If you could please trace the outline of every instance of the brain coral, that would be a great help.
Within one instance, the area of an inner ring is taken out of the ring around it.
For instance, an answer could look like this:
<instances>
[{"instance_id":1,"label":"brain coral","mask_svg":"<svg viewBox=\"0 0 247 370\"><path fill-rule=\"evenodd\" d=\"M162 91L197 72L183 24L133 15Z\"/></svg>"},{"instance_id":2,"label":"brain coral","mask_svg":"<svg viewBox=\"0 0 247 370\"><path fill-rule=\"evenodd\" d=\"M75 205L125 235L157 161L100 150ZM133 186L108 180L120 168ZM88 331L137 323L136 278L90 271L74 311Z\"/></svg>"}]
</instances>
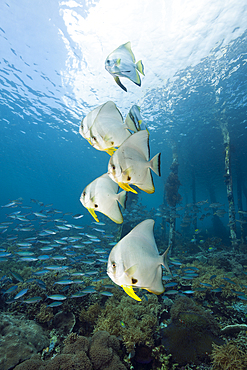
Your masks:
<instances>
[{"instance_id":1,"label":"brain coral","mask_svg":"<svg viewBox=\"0 0 247 370\"><path fill-rule=\"evenodd\" d=\"M37 355L30 359L25 361L14 368L16 370L92 370L126 370L126 367L121 362L117 354L117 350L119 349L119 342L117 338L104 331L98 331L91 339L91 341L85 337L75 335L77 334L71 333L64 342L65 344L61 354L56 355L54 358L46 361L41 360L40 356Z\"/></svg>"},{"instance_id":2,"label":"brain coral","mask_svg":"<svg viewBox=\"0 0 247 370\"><path fill-rule=\"evenodd\" d=\"M49 339L45 334L43 330L38 324L33 321L27 320L17 316L13 316L9 314L3 313L0 316L0 343L1 341L0 350L0 370L6 370L12 368L19 363L31 357L31 356L49 345Z\"/></svg>"}]
</instances>

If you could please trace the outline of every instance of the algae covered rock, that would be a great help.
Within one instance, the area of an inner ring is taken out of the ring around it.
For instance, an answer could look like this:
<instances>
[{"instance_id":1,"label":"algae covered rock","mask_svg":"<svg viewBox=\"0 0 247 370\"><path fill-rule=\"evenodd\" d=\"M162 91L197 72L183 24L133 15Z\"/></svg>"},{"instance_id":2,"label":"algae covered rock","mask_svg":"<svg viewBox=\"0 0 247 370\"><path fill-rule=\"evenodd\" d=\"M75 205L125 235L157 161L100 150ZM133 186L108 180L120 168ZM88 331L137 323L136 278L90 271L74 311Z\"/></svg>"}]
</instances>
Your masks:
<instances>
[{"instance_id":1,"label":"algae covered rock","mask_svg":"<svg viewBox=\"0 0 247 370\"><path fill-rule=\"evenodd\" d=\"M98 370L126 370L126 367L120 362L119 358L116 353L119 349L119 342L116 336L111 335L105 331L99 331L94 334L92 338L92 342L89 351L89 356L91 360L93 365L93 369Z\"/></svg>"},{"instance_id":2,"label":"algae covered rock","mask_svg":"<svg viewBox=\"0 0 247 370\"><path fill-rule=\"evenodd\" d=\"M1 343L0 350L0 370L7 370L12 368L19 363L30 358L34 354L40 351L49 345L49 340L47 336L39 325L33 321L27 320L23 318L15 317L9 314L3 313L0 316L0 339Z\"/></svg>"},{"instance_id":3,"label":"algae covered rock","mask_svg":"<svg viewBox=\"0 0 247 370\"><path fill-rule=\"evenodd\" d=\"M180 297L174 304L171 310L171 315L172 323L162 330L162 343L167 351L172 354L172 359L182 365L192 362L198 364L202 361L209 361L209 356L212 351L212 347L213 343L222 344L223 341L218 337L219 333L219 326L211 314L195 304L195 303L192 299L185 297Z\"/></svg>"},{"instance_id":4,"label":"algae covered rock","mask_svg":"<svg viewBox=\"0 0 247 370\"><path fill-rule=\"evenodd\" d=\"M26 361L16 366L14 370L91 370L126 370L126 367L122 364L117 352L119 349L119 340L115 337L104 331L97 331L90 340L88 338L72 333L65 339L64 343L65 345L60 354L58 354L53 358L46 360L42 360L41 357L37 355Z\"/></svg>"}]
</instances>

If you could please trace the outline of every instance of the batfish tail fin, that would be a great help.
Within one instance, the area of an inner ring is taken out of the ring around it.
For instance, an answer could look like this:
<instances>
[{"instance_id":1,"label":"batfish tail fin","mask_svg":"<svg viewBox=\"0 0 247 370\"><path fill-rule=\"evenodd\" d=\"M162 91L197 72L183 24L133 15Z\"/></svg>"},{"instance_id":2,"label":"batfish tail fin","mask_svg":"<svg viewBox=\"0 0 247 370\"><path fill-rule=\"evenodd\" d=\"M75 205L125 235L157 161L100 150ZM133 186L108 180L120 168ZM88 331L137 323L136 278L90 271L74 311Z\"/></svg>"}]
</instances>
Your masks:
<instances>
[{"instance_id":1,"label":"batfish tail fin","mask_svg":"<svg viewBox=\"0 0 247 370\"><path fill-rule=\"evenodd\" d=\"M165 252L164 252L162 256L163 258L163 263L162 263L163 265L170 275L172 275L168 265L167 256L170 248L169 246Z\"/></svg>"},{"instance_id":2,"label":"batfish tail fin","mask_svg":"<svg viewBox=\"0 0 247 370\"><path fill-rule=\"evenodd\" d=\"M138 128L135 121L131 119L131 115L128 113L125 120L125 124L129 130L133 131L134 132L140 131L139 130L139 126Z\"/></svg>"},{"instance_id":3,"label":"batfish tail fin","mask_svg":"<svg viewBox=\"0 0 247 370\"><path fill-rule=\"evenodd\" d=\"M127 192L125 191L123 191L119 193L118 196L118 200L122 207L125 208L126 204L127 196Z\"/></svg>"},{"instance_id":4,"label":"batfish tail fin","mask_svg":"<svg viewBox=\"0 0 247 370\"><path fill-rule=\"evenodd\" d=\"M153 171L159 176L161 176L160 165L160 159L161 153L159 153L155 155L150 161L150 166Z\"/></svg>"},{"instance_id":5,"label":"batfish tail fin","mask_svg":"<svg viewBox=\"0 0 247 370\"><path fill-rule=\"evenodd\" d=\"M144 72L144 68L143 64L141 60L139 60L136 64L136 68L141 74L145 76Z\"/></svg>"}]
</instances>

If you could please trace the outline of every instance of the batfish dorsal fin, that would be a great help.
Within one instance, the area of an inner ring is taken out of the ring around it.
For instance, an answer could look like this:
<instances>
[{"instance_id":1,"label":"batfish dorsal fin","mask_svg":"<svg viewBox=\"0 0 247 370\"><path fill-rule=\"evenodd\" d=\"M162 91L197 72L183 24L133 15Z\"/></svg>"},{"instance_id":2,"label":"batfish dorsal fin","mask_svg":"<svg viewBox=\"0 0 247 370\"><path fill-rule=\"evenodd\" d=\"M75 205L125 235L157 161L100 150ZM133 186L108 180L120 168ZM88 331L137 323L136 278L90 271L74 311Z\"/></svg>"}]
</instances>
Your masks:
<instances>
[{"instance_id":1,"label":"batfish dorsal fin","mask_svg":"<svg viewBox=\"0 0 247 370\"><path fill-rule=\"evenodd\" d=\"M133 63L135 63L135 57L131 49L131 45L130 41L126 43L123 45L126 49L127 49L131 56Z\"/></svg>"},{"instance_id":2,"label":"batfish dorsal fin","mask_svg":"<svg viewBox=\"0 0 247 370\"><path fill-rule=\"evenodd\" d=\"M125 140L125 141L121 146L123 149L125 146L134 148L134 149L144 157L146 161L149 161L149 134L147 130L142 130L135 133Z\"/></svg>"},{"instance_id":3,"label":"batfish dorsal fin","mask_svg":"<svg viewBox=\"0 0 247 370\"><path fill-rule=\"evenodd\" d=\"M136 226L129 234L135 235L139 237L145 238L145 240L148 244L148 245L152 246L157 254L159 254L156 243L154 237L153 231L154 225L154 220L150 219L146 219L148 220L145 220Z\"/></svg>"}]
</instances>

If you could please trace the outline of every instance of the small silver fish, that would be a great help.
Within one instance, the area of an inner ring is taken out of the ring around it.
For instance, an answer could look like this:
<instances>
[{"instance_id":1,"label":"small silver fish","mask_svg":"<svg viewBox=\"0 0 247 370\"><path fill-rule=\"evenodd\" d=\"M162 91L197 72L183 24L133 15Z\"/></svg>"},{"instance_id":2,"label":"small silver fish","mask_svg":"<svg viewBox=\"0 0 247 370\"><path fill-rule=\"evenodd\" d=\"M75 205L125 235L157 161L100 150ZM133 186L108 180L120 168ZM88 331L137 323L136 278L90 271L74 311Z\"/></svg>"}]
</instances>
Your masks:
<instances>
[{"instance_id":1,"label":"small silver fish","mask_svg":"<svg viewBox=\"0 0 247 370\"><path fill-rule=\"evenodd\" d=\"M23 289L18 293L17 294L14 298L14 300L16 300L20 298L27 293L28 289L26 288L24 289Z\"/></svg>"}]
</instances>

